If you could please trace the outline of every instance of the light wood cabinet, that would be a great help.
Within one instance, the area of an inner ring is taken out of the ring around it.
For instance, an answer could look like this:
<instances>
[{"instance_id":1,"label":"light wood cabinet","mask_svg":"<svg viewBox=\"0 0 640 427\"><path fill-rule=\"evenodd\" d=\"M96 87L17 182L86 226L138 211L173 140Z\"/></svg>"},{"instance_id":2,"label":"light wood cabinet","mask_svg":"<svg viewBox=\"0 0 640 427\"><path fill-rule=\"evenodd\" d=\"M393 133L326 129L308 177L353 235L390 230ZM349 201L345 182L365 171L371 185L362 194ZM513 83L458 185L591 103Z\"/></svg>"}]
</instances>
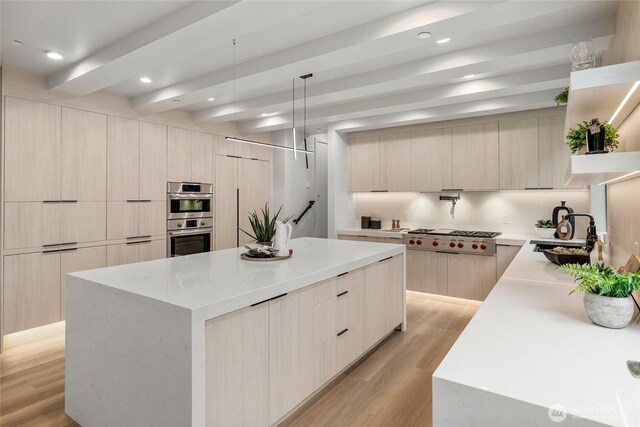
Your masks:
<instances>
[{"instance_id":1,"label":"light wood cabinet","mask_svg":"<svg viewBox=\"0 0 640 427\"><path fill-rule=\"evenodd\" d=\"M166 239L158 239L156 240L139 240L128 242L123 244L107 245L107 267L148 261L165 258L167 252Z\"/></svg>"},{"instance_id":2,"label":"light wood cabinet","mask_svg":"<svg viewBox=\"0 0 640 427\"><path fill-rule=\"evenodd\" d=\"M205 326L206 400L206 426L269 426L269 304L265 303L250 307L207 321Z\"/></svg>"},{"instance_id":3,"label":"light wood cabinet","mask_svg":"<svg viewBox=\"0 0 640 427\"><path fill-rule=\"evenodd\" d=\"M497 281L496 264L496 256L485 256L462 254L447 254L448 280L448 295L461 298L478 300L482 301L490 292Z\"/></svg>"},{"instance_id":4,"label":"light wood cabinet","mask_svg":"<svg viewBox=\"0 0 640 427\"><path fill-rule=\"evenodd\" d=\"M4 256L4 260L3 333L7 334L59 321L61 317L60 252L48 253L39 252L19 255Z\"/></svg>"},{"instance_id":5,"label":"light wood cabinet","mask_svg":"<svg viewBox=\"0 0 640 427\"><path fill-rule=\"evenodd\" d=\"M403 317L405 301L404 282L404 271L405 265L403 255L398 255L381 263L387 264L385 271L386 274L384 278L385 286L385 333L399 326L403 321Z\"/></svg>"},{"instance_id":6,"label":"light wood cabinet","mask_svg":"<svg viewBox=\"0 0 640 427\"><path fill-rule=\"evenodd\" d=\"M138 232L140 236L158 236L166 234L166 222L167 210L166 201L147 201L138 203Z\"/></svg>"},{"instance_id":7,"label":"light wood cabinet","mask_svg":"<svg viewBox=\"0 0 640 427\"><path fill-rule=\"evenodd\" d=\"M380 145L378 135L373 137L355 138L350 140L349 151L350 176L349 187L352 192L378 191L382 189L380 185Z\"/></svg>"},{"instance_id":8,"label":"light wood cabinet","mask_svg":"<svg viewBox=\"0 0 640 427\"><path fill-rule=\"evenodd\" d=\"M138 262L142 262L149 261L166 258L167 256L167 239L159 239L157 240L153 240L146 242L134 244L138 247Z\"/></svg>"},{"instance_id":9,"label":"light wood cabinet","mask_svg":"<svg viewBox=\"0 0 640 427\"><path fill-rule=\"evenodd\" d=\"M61 161L60 166L61 192L60 199L65 200L92 201L105 201L107 185L106 169L107 165L107 115L67 108L61 108Z\"/></svg>"},{"instance_id":10,"label":"light wood cabinet","mask_svg":"<svg viewBox=\"0 0 640 427\"><path fill-rule=\"evenodd\" d=\"M564 127L564 116L553 116L551 117L539 117L538 122L539 129L538 136L539 164L539 187L560 189L567 188L582 188L579 186L564 186L565 173L570 162L570 150L565 142Z\"/></svg>"},{"instance_id":11,"label":"light wood cabinet","mask_svg":"<svg viewBox=\"0 0 640 427\"><path fill-rule=\"evenodd\" d=\"M108 120L108 143L107 174L108 178L107 195L109 201L117 201L136 200L139 196L139 121L110 116Z\"/></svg>"},{"instance_id":12,"label":"light wood cabinet","mask_svg":"<svg viewBox=\"0 0 640 427\"><path fill-rule=\"evenodd\" d=\"M452 161L451 128L417 132L411 133L411 143L412 153L411 158L412 190L426 192L435 192L452 188Z\"/></svg>"},{"instance_id":13,"label":"light wood cabinet","mask_svg":"<svg viewBox=\"0 0 640 427\"><path fill-rule=\"evenodd\" d=\"M90 202L62 203L59 205L60 211L60 239L58 243L66 243L73 242L82 243L102 241L106 239L106 226L107 202Z\"/></svg>"},{"instance_id":14,"label":"light wood cabinet","mask_svg":"<svg viewBox=\"0 0 640 427\"><path fill-rule=\"evenodd\" d=\"M107 240L123 239L142 236L157 236L166 234L166 202L160 201L147 201L141 202L132 201L128 202L107 202Z\"/></svg>"},{"instance_id":15,"label":"light wood cabinet","mask_svg":"<svg viewBox=\"0 0 640 427\"><path fill-rule=\"evenodd\" d=\"M9 97L5 97L5 113L4 128L5 136L4 169L5 201L33 201L60 200L61 107Z\"/></svg>"},{"instance_id":16,"label":"light wood cabinet","mask_svg":"<svg viewBox=\"0 0 640 427\"><path fill-rule=\"evenodd\" d=\"M251 212L261 213L261 211L270 200L271 178L271 166L269 162L245 159L238 159L239 217L239 224L242 229L252 233L251 226L248 217ZM243 245L252 241L250 237L241 232L240 235L240 244ZM271 214L275 214L274 206L270 206Z\"/></svg>"},{"instance_id":17,"label":"light wood cabinet","mask_svg":"<svg viewBox=\"0 0 640 427\"><path fill-rule=\"evenodd\" d=\"M406 254L407 260L407 289L413 291L442 295L447 295L448 291L447 285L448 279L447 254L429 251L413 250L407 250Z\"/></svg>"},{"instance_id":18,"label":"light wood cabinet","mask_svg":"<svg viewBox=\"0 0 640 427\"><path fill-rule=\"evenodd\" d=\"M499 188L499 167L498 154L499 146L498 127L497 123L474 125L453 128L452 133L452 187L467 190L494 190Z\"/></svg>"},{"instance_id":19,"label":"light wood cabinet","mask_svg":"<svg viewBox=\"0 0 640 427\"><path fill-rule=\"evenodd\" d=\"M213 161L214 143L212 135L200 132L177 128L169 127L167 141L167 157L168 161L167 174L168 181L173 182L179 182L183 181L192 182L200 182L211 183L213 180Z\"/></svg>"},{"instance_id":20,"label":"light wood cabinet","mask_svg":"<svg viewBox=\"0 0 640 427\"><path fill-rule=\"evenodd\" d=\"M514 190L538 187L538 118L533 118L499 123L499 165L500 189ZM481 170L486 169L481 165L479 165Z\"/></svg>"},{"instance_id":21,"label":"light wood cabinet","mask_svg":"<svg viewBox=\"0 0 640 427\"><path fill-rule=\"evenodd\" d=\"M497 245L497 273L496 275L498 280L500 279L519 251L521 250L521 246Z\"/></svg>"},{"instance_id":22,"label":"light wood cabinet","mask_svg":"<svg viewBox=\"0 0 640 427\"><path fill-rule=\"evenodd\" d=\"M167 164L167 126L144 122L140 122L139 153L139 193L138 198L142 200L162 201L166 200Z\"/></svg>"},{"instance_id":23,"label":"light wood cabinet","mask_svg":"<svg viewBox=\"0 0 640 427\"><path fill-rule=\"evenodd\" d=\"M106 267L107 262L106 249L105 245L96 247L80 248L74 251L60 252L60 280L61 288L60 297L61 307L60 311L62 321L65 317L65 300L66 274L81 271Z\"/></svg>"},{"instance_id":24,"label":"light wood cabinet","mask_svg":"<svg viewBox=\"0 0 640 427\"><path fill-rule=\"evenodd\" d=\"M386 333L386 289L388 273L391 264L388 260L368 266L365 270L365 289L364 304L365 308L364 315L364 347L369 348L379 341Z\"/></svg>"},{"instance_id":25,"label":"light wood cabinet","mask_svg":"<svg viewBox=\"0 0 640 427\"><path fill-rule=\"evenodd\" d=\"M313 372L314 354L314 296L312 288L305 288L269 302L269 425L273 425L313 392L314 388Z\"/></svg>"},{"instance_id":26,"label":"light wood cabinet","mask_svg":"<svg viewBox=\"0 0 640 427\"><path fill-rule=\"evenodd\" d=\"M411 191L412 187L412 177L410 165L412 161L412 146L410 133L403 133L399 134L385 135L379 138L380 174L380 178L379 189L390 191Z\"/></svg>"}]
</instances>

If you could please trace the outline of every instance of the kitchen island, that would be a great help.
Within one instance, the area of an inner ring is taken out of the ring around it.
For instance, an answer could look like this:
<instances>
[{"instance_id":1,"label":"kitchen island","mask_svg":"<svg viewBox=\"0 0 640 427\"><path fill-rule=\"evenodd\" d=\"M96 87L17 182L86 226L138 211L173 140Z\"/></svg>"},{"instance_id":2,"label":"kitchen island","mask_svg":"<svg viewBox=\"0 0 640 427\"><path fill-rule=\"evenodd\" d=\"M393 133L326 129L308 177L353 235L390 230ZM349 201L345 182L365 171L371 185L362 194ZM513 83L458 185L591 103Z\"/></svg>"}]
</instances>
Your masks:
<instances>
[{"instance_id":1,"label":"kitchen island","mask_svg":"<svg viewBox=\"0 0 640 427\"><path fill-rule=\"evenodd\" d=\"M433 418L435 427L456 426L498 426L591 425L640 426L640 381L628 373L626 360L640 360L640 316L637 312L630 326L619 330L609 329L592 324L585 313L581 294L567 295L574 286L572 277L558 270L527 241L433 375Z\"/></svg>"},{"instance_id":2,"label":"kitchen island","mask_svg":"<svg viewBox=\"0 0 640 427\"><path fill-rule=\"evenodd\" d=\"M289 242L294 254L291 259L277 262L255 262L240 260L241 248L75 273L67 276L66 304L65 407L67 414L82 425L188 426L273 425L280 421L396 329L405 329L406 322L404 245L303 238Z\"/></svg>"}]
</instances>

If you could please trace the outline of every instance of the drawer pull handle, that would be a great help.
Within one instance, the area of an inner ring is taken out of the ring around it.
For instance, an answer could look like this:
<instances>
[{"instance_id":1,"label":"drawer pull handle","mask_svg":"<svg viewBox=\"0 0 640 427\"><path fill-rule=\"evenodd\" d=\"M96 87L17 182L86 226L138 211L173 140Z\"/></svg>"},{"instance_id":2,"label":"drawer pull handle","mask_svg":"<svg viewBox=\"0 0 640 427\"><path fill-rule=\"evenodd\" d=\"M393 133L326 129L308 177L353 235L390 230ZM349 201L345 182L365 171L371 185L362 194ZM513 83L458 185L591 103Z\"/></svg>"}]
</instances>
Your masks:
<instances>
[{"instance_id":1,"label":"drawer pull handle","mask_svg":"<svg viewBox=\"0 0 640 427\"><path fill-rule=\"evenodd\" d=\"M60 200L59 204L60 203L78 203L78 200L68 199L70 200Z\"/></svg>"},{"instance_id":2,"label":"drawer pull handle","mask_svg":"<svg viewBox=\"0 0 640 427\"><path fill-rule=\"evenodd\" d=\"M41 252L44 254L48 254L55 253L66 252L75 251L79 249L77 248L67 248L65 249L60 249L46 250Z\"/></svg>"},{"instance_id":3,"label":"drawer pull handle","mask_svg":"<svg viewBox=\"0 0 640 427\"><path fill-rule=\"evenodd\" d=\"M60 246L74 245L78 243L79 242L63 242L65 243L49 244L43 245L43 248L55 247Z\"/></svg>"},{"instance_id":4,"label":"drawer pull handle","mask_svg":"<svg viewBox=\"0 0 640 427\"><path fill-rule=\"evenodd\" d=\"M340 331L337 335L338 336L340 336L344 334L348 331L348 328L343 329L345 330Z\"/></svg>"},{"instance_id":5,"label":"drawer pull handle","mask_svg":"<svg viewBox=\"0 0 640 427\"><path fill-rule=\"evenodd\" d=\"M146 243L150 243L152 241L150 240L141 240L139 241L132 241L126 242L127 245L140 244Z\"/></svg>"},{"instance_id":6,"label":"drawer pull handle","mask_svg":"<svg viewBox=\"0 0 640 427\"><path fill-rule=\"evenodd\" d=\"M342 292L337 295L337 297L340 297L346 294L348 294L348 290L343 292Z\"/></svg>"},{"instance_id":7,"label":"drawer pull handle","mask_svg":"<svg viewBox=\"0 0 640 427\"><path fill-rule=\"evenodd\" d=\"M337 277L341 277L346 275L350 272L347 272L339 274L338 273Z\"/></svg>"},{"instance_id":8,"label":"drawer pull handle","mask_svg":"<svg viewBox=\"0 0 640 427\"><path fill-rule=\"evenodd\" d=\"M379 260L379 262L383 262L389 260L393 258L391 255L390 257L389 257Z\"/></svg>"},{"instance_id":9,"label":"drawer pull handle","mask_svg":"<svg viewBox=\"0 0 640 427\"><path fill-rule=\"evenodd\" d=\"M279 295L270 299L271 300L275 300L283 297L287 295L287 293L286 293Z\"/></svg>"},{"instance_id":10,"label":"drawer pull handle","mask_svg":"<svg viewBox=\"0 0 640 427\"><path fill-rule=\"evenodd\" d=\"M284 293L275 297L264 300L250 305L253 307L262 304L266 302L272 301L283 297L287 295L288 295L288 293Z\"/></svg>"}]
</instances>

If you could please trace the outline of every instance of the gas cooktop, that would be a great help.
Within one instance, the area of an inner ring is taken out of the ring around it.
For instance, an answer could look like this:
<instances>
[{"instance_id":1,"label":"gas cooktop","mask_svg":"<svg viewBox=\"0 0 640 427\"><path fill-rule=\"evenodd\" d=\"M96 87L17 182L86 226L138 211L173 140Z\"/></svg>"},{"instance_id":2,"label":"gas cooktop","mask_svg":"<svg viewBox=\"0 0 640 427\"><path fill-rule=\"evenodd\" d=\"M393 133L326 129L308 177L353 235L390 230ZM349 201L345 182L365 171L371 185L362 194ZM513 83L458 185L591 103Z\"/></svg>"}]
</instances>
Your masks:
<instances>
[{"instance_id":1,"label":"gas cooktop","mask_svg":"<svg viewBox=\"0 0 640 427\"><path fill-rule=\"evenodd\" d=\"M450 229L415 229L408 232L410 234L437 235L443 235L461 237L484 238L494 238L501 234L500 232L478 231L456 230Z\"/></svg>"}]
</instances>

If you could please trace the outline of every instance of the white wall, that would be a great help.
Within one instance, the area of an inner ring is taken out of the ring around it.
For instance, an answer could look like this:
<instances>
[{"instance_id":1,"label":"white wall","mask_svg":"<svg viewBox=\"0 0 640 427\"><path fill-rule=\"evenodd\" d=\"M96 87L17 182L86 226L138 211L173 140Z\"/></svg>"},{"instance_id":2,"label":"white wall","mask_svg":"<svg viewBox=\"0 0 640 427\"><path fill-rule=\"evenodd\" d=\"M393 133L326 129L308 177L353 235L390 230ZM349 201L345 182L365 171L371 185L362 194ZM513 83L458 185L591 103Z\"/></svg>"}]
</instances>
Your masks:
<instances>
[{"instance_id":1,"label":"white wall","mask_svg":"<svg viewBox=\"0 0 640 427\"><path fill-rule=\"evenodd\" d=\"M560 205L560 200L566 200L568 205L578 212L589 212L589 192L584 191L513 191L491 192L466 192L461 194L461 199L457 202L453 217L451 213L451 202L439 200L439 193L357 193L355 197L357 218L363 215L372 215L377 212L383 223L383 228L389 228L392 219L401 219L401 226L418 227L422 226L433 227L495 231L512 234L534 234L533 224L539 219L550 219L554 207ZM576 222L576 236L586 236L587 222L578 218ZM503 224L503 216L509 216L508 224ZM409 220L403 220L405 211L408 215Z\"/></svg>"}]
</instances>

